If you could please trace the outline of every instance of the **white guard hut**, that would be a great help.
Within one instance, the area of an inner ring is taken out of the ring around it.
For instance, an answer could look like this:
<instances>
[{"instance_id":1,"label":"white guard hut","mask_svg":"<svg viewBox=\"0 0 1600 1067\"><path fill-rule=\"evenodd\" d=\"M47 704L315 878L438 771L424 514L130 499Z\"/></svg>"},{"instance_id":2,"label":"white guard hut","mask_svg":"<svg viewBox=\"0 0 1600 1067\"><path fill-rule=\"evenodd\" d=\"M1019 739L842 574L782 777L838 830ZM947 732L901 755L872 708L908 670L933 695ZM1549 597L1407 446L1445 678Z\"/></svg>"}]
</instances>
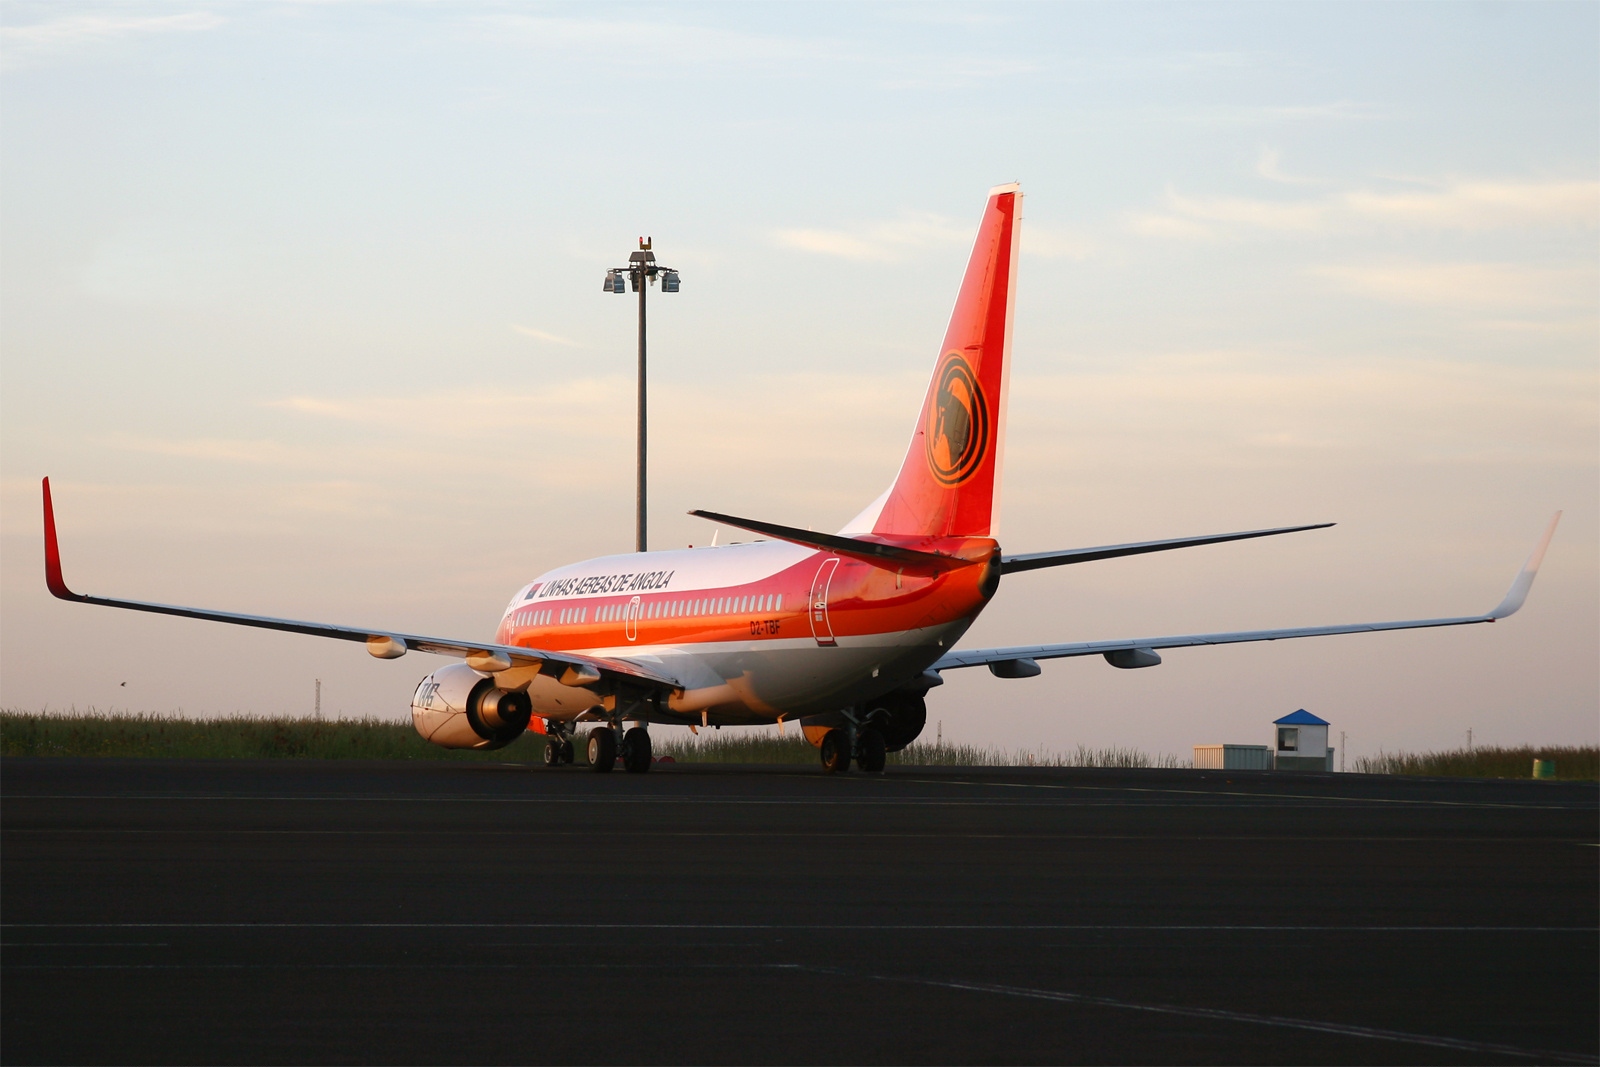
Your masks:
<instances>
[{"instance_id":1,"label":"white guard hut","mask_svg":"<svg viewBox=\"0 0 1600 1067\"><path fill-rule=\"evenodd\" d=\"M1334 766L1334 750L1327 745L1329 723L1301 708L1275 721L1274 768L1278 770L1303 771L1332 771Z\"/></svg>"}]
</instances>

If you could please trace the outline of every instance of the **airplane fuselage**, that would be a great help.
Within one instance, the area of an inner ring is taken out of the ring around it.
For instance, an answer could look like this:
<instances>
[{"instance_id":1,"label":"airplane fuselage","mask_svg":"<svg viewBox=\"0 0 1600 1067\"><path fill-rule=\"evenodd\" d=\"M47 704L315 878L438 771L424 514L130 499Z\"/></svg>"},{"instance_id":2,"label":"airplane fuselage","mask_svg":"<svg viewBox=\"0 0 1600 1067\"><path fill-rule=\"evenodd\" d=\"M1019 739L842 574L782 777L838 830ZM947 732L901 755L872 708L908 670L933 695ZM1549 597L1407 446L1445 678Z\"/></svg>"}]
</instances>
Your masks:
<instances>
[{"instance_id":1,"label":"airplane fuselage","mask_svg":"<svg viewBox=\"0 0 1600 1067\"><path fill-rule=\"evenodd\" d=\"M874 698L915 680L963 634L993 594L998 575L998 548L991 538L922 538L914 547L983 563L935 574L909 567L893 570L778 540L597 558L550 571L517 591L503 614L496 643L646 663L682 686L652 718L668 722L756 723L826 712ZM603 695L540 674L527 689L537 716L567 722L600 705Z\"/></svg>"}]
</instances>

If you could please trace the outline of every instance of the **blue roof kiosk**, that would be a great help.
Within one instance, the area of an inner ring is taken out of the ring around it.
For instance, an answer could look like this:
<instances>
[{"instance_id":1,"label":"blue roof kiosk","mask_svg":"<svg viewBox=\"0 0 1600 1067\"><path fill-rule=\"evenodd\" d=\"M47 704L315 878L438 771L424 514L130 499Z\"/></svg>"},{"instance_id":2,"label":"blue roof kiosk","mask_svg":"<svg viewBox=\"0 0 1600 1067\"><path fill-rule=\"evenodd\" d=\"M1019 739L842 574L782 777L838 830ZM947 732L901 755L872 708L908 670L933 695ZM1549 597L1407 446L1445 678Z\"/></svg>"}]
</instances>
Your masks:
<instances>
[{"instance_id":1,"label":"blue roof kiosk","mask_svg":"<svg viewBox=\"0 0 1600 1067\"><path fill-rule=\"evenodd\" d=\"M1274 769L1282 771L1334 771L1334 750L1327 744L1329 723L1304 709L1300 709L1275 721Z\"/></svg>"}]
</instances>

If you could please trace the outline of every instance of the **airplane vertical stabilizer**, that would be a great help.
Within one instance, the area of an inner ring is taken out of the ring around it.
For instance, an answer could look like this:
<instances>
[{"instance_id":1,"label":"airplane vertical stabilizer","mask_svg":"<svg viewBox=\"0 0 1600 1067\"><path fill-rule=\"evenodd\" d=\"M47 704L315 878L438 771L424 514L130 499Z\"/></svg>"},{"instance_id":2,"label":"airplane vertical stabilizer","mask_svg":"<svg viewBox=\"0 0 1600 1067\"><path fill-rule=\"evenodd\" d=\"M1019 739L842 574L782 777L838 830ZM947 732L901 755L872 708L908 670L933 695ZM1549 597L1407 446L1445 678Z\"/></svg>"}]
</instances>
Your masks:
<instances>
[{"instance_id":1,"label":"airplane vertical stabilizer","mask_svg":"<svg viewBox=\"0 0 1600 1067\"><path fill-rule=\"evenodd\" d=\"M1011 183L991 190L976 240L911 444L896 480L870 528L872 533L904 536L995 536L1001 476L1018 246L1018 225L1022 200L1019 186Z\"/></svg>"}]
</instances>

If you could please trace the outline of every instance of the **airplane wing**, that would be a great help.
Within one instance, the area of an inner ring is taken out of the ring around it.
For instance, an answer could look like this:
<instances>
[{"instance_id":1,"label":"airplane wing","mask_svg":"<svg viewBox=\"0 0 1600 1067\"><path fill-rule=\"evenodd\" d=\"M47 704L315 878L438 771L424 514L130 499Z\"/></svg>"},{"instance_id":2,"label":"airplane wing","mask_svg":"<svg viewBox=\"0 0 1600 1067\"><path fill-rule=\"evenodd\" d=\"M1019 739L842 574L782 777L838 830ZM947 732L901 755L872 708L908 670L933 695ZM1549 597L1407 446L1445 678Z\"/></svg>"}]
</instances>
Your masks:
<instances>
[{"instance_id":1,"label":"airplane wing","mask_svg":"<svg viewBox=\"0 0 1600 1067\"><path fill-rule=\"evenodd\" d=\"M932 671L984 665L1000 677L1032 677L1040 672L1036 660L1101 654L1114 666L1129 668L1153 666L1161 662L1157 649L1279 640L1329 635L1476 624L1496 621L1514 614L1524 603L1562 513L1558 511L1499 605L1487 613L1472 616L1204 634L953 651L932 665Z\"/></svg>"},{"instance_id":2,"label":"airplane wing","mask_svg":"<svg viewBox=\"0 0 1600 1067\"><path fill-rule=\"evenodd\" d=\"M607 677L669 689L681 688L680 681L624 660L483 642L408 634L388 629L352 627L130 600L114 599L74 593L64 583L49 481L43 480L46 582L50 592L58 598L75 602L241 625L362 643L374 657L392 659L414 650L461 658L473 668L490 674L517 666L536 666L575 685L590 684Z\"/></svg>"},{"instance_id":3,"label":"airplane wing","mask_svg":"<svg viewBox=\"0 0 1600 1067\"><path fill-rule=\"evenodd\" d=\"M1001 563L1002 574L1132 555L1319 529L1331 527L1333 522L1194 537L1168 539L1124 544L1003 556Z\"/></svg>"}]
</instances>

